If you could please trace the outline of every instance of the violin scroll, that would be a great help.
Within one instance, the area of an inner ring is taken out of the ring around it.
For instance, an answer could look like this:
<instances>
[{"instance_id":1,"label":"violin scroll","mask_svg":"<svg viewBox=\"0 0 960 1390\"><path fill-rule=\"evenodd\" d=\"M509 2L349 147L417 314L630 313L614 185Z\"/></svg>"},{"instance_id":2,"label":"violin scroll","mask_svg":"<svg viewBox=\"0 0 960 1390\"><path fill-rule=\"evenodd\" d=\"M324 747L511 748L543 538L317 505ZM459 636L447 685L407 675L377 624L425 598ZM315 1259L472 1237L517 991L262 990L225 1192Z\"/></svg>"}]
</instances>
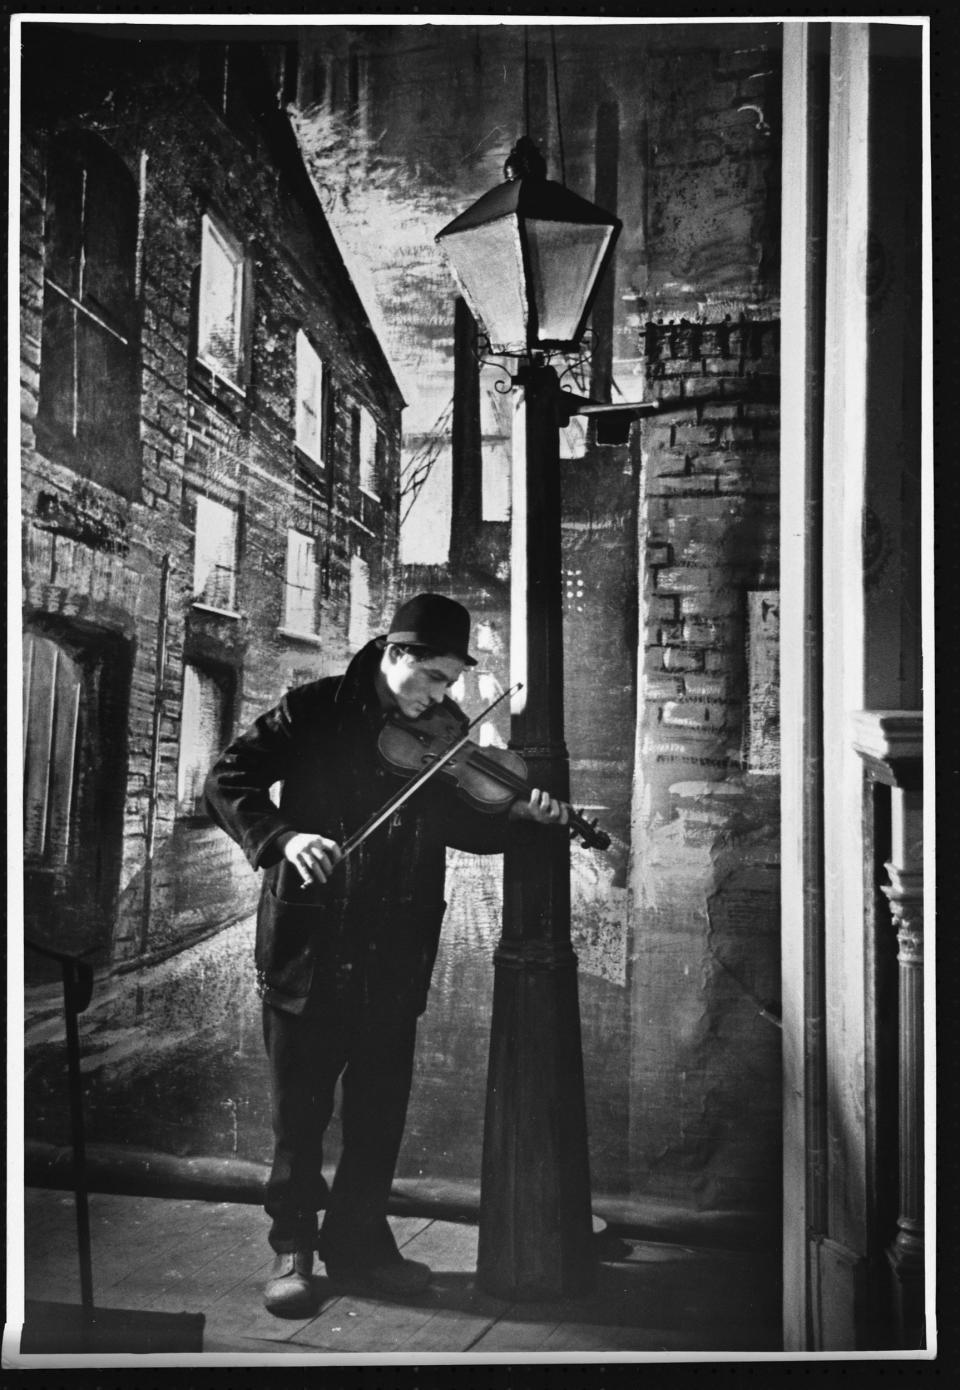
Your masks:
<instances>
[{"instance_id":1,"label":"violin scroll","mask_svg":"<svg viewBox=\"0 0 960 1390\"><path fill-rule=\"evenodd\" d=\"M599 828L597 817L592 821L587 821L582 811L576 812L571 806L569 826L571 837L578 837L585 847L605 850L609 848L611 842L610 837L606 832Z\"/></svg>"}]
</instances>

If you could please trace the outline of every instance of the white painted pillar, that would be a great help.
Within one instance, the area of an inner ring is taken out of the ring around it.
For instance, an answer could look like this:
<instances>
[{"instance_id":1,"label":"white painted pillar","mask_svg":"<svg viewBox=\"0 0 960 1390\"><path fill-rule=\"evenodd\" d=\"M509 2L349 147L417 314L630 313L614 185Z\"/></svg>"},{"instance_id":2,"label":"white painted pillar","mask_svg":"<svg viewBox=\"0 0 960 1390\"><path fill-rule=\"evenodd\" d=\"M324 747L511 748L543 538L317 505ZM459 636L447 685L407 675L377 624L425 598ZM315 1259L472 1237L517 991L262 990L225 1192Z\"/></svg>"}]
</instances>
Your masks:
<instances>
[{"instance_id":1,"label":"white painted pillar","mask_svg":"<svg viewBox=\"0 0 960 1390\"><path fill-rule=\"evenodd\" d=\"M865 1298L868 1207L865 1096L865 1022L863 775L860 761L848 737L847 714L864 704L864 614L862 536L865 483L867 312L864 277L868 224L869 25L839 22L830 31L829 146L826 235L827 253L825 311L822 572L823 656L823 969L827 1171L825 1179L826 1232L811 1251L811 1310L814 1347L854 1350L860 1308Z\"/></svg>"}]
</instances>

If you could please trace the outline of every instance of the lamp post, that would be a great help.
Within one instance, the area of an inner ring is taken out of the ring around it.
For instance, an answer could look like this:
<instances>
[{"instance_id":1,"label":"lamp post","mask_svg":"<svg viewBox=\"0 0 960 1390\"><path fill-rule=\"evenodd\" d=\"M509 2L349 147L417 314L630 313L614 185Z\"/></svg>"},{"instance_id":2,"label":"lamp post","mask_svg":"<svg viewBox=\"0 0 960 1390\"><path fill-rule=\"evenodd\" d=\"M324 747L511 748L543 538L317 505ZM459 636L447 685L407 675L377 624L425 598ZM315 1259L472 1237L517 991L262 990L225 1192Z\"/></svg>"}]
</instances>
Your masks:
<instances>
[{"instance_id":1,"label":"lamp post","mask_svg":"<svg viewBox=\"0 0 960 1390\"><path fill-rule=\"evenodd\" d=\"M531 783L569 799L569 760L564 743L559 428L570 417L557 375L543 355L576 347L621 226L618 220L546 178L545 162L530 139L522 138L505 163L505 183L487 193L438 234L466 302L484 326L495 354L518 357L512 493L511 576L511 681L524 681L512 707L511 744L528 763ZM576 957L570 941L569 840L520 823L505 856L503 930L494 958L494 992L482 1165L477 1282L487 1291L505 1298L551 1298L589 1291L595 1275Z\"/></svg>"}]
</instances>

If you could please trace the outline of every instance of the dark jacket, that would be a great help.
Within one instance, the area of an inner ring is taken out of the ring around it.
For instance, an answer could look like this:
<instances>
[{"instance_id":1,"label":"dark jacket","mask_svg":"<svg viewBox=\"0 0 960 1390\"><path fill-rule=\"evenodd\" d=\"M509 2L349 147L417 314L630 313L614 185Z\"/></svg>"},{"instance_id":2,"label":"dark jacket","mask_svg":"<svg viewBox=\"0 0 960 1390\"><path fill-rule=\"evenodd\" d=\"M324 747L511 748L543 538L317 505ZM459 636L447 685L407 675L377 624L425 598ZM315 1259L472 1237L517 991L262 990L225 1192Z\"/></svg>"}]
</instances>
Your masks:
<instances>
[{"instance_id":1,"label":"dark jacket","mask_svg":"<svg viewBox=\"0 0 960 1390\"><path fill-rule=\"evenodd\" d=\"M301 889L299 876L275 843L288 831L320 833L341 843L402 787L402 780L382 769L375 746L385 718L373 687L383 645L375 639L354 658L344 676L323 679L291 690L226 749L206 778L205 803L216 822L239 843L253 867L264 870L256 933L257 980L265 1001L298 1013L309 995L332 999L359 988L368 1005L388 1016L423 1012L444 912L445 846L485 853L502 851L506 836L506 815L488 815L466 806L453 786L435 777L335 869L328 884ZM279 806L270 799L269 788L281 782ZM445 703L463 725L467 722L457 705Z\"/></svg>"}]
</instances>

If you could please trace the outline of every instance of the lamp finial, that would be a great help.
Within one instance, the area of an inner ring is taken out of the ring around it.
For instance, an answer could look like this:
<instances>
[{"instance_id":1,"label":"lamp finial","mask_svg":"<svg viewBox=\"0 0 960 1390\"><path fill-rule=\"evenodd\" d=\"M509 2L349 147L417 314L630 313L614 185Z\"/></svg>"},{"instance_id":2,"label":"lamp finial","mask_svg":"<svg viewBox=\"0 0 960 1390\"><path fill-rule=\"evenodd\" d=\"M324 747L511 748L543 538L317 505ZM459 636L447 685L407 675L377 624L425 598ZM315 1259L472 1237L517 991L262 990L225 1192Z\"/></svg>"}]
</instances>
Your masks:
<instances>
[{"instance_id":1,"label":"lamp finial","mask_svg":"<svg viewBox=\"0 0 960 1390\"><path fill-rule=\"evenodd\" d=\"M546 161L538 148L531 138L525 135L519 138L504 163L504 177L506 182L513 182L522 178L546 179Z\"/></svg>"}]
</instances>

